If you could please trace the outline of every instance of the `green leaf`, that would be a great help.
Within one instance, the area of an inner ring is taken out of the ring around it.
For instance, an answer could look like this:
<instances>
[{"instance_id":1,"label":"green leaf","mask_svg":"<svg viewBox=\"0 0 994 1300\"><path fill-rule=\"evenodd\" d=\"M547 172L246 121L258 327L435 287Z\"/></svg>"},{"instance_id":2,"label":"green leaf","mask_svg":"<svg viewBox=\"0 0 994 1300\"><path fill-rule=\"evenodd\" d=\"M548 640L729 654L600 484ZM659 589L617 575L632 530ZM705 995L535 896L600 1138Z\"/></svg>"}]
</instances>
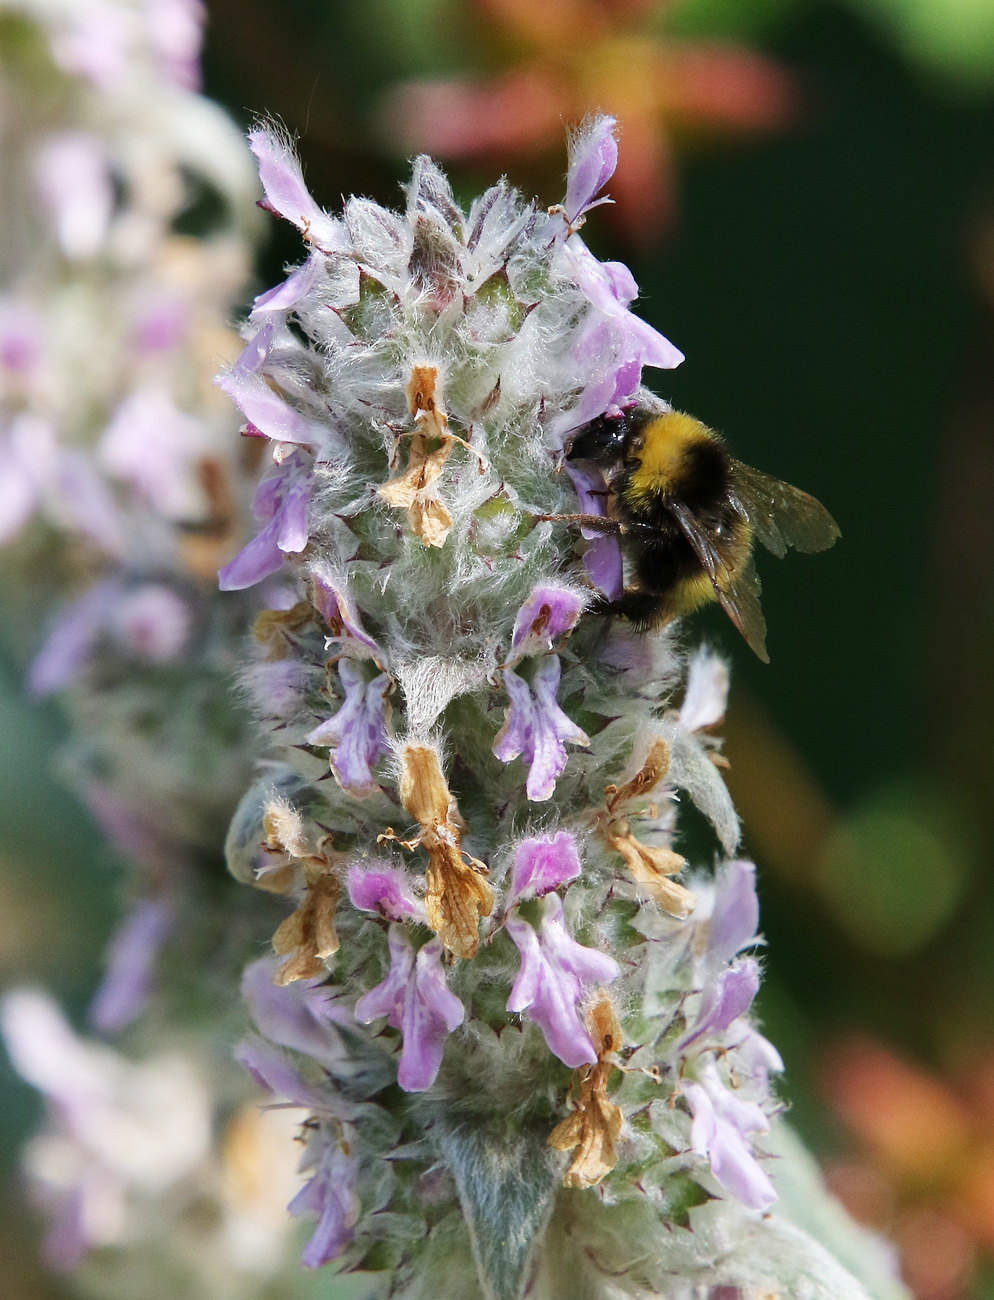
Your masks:
<instances>
[{"instance_id":1,"label":"green leaf","mask_svg":"<svg viewBox=\"0 0 994 1300\"><path fill-rule=\"evenodd\" d=\"M549 1219L561 1173L561 1158L547 1146L548 1127L531 1124L521 1127L501 1118L491 1123L467 1121L450 1126L443 1117L434 1127L434 1135L455 1179L465 1220L468 1226L483 1293L490 1300L518 1300L530 1278L530 1266Z\"/></svg>"}]
</instances>

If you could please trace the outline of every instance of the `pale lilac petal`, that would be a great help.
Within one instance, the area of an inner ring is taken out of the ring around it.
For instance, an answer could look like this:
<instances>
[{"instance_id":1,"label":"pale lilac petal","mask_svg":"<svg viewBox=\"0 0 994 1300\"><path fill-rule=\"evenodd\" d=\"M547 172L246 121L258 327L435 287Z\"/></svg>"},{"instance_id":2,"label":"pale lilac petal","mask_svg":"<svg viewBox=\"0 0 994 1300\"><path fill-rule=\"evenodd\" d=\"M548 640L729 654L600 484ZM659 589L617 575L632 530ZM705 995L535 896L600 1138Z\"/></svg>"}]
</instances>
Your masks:
<instances>
[{"instance_id":1,"label":"pale lilac petal","mask_svg":"<svg viewBox=\"0 0 994 1300\"><path fill-rule=\"evenodd\" d=\"M514 912L506 919L506 928L521 954L521 967L512 987L506 1009L516 1013L526 1012L539 1027L550 1050L570 1068L596 1063L597 1054L578 1009L587 986L609 983L619 975L617 963L607 955L579 945L567 932L561 898L549 893L542 902L542 920L538 932Z\"/></svg>"},{"instance_id":2,"label":"pale lilac petal","mask_svg":"<svg viewBox=\"0 0 994 1300\"><path fill-rule=\"evenodd\" d=\"M389 693L393 684L389 674L382 673L367 682L365 669L356 661L343 657L336 666L345 694L344 699L335 715L311 731L306 737L308 744L329 747L329 763L337 781L342 788L360 797L379 789L371 769L387 748L387 734L390 717Z\"/></svg>"},{"instance_id":3,"label":"pale lilac petal","mask_svg":"<svg viewBox=\"0 0 994 1300\"><path fill-rule=\"evenodd\" d=\"M584 568L594 585L610 600L620 599L624 589L623 556L620 539L617 535L600 533L591 528L581 527L581 534L589 543L583 555ZM567 461L565 468L576 489L581 513L605 516L609 490L603 470L599 467L588 463L582 467Z\"/></svg>"},{"instance_id":4,"label":"pale lilac petal","mask_svg":"<svg viewBox=\"0 0 994 1300\"><path fill-rule=\"evenodd\" d=\"M311 677L311 673L307 666L292 658L252 664L242 672L241 681L258 713L267 719L286 720L292 716L300 709L304 692Z\"/></svg>"},{"instance_id":5,"label":"pale lilac petal","mask_svg":"<svg viewBox=\"0 0 994 1300\"><path fill-rule=\"evenodd\" d=\"M441 1064L446 1037L463 1022L465 1011L462 1003L447 987L441 962L442 944L436 939L423 946L418 953L412 978L408 982L402 1018L403 1043L398 1070L398 1084L407 1092L424 1091L434 1083Z\"/></svg>"},{"instance_id":6,"label":"pale lilac petal","mask_svg":"<svg viewBox=\"0 0 994 1300\"><path fill-rule=\"evenodd\" d=\"M276 1044L307 1055L333 1073L341 1073L348 1060L348 1053L329 1013L329 992L317 982L298 981L282 986L273 982L280 960L268 955L249 965L243 973L241 991L259 1033Z\"/></svg>"},{"instance_id":7,"label":"pale lilac petal","mask_svg":"<svg viewBox=\"0 0 994 1300\"><path fill-rule=\"evenodd\" d=\"M11 440L7 439L0 453L0 543L5 543L18 534L39 505L39 491L37 482L28 465L16 458L16 453Z\"/></svg>"},{"instance_id":8,"label":"pale lilac petal","mask_svg":"<svg viewBox=\"0 0 994 1300\"><path fill-rule=\"evenodd\" d=\"M415 953L403 925L395 924L389 927L388 938L390 965L386 978L357 1001L355 1008L355 1019L362 1024L368 1024L382 1016L386 1016L389 1024L398 1030L402 1025L406 992L414 971Z\"/></svg>"},{"instance_id":9,"label":"pale lilac petal","mask_svg":"<svg viewBox=\"0 0 994 1300\"><path fill-rule=\"evenodd\" d=\"M46 1266L55 1272L70 1273L76 1270L84 1261L92 1245L86 1227L86 1206L94 1179L84 1174L78 1183L65 1189L58 1198L53 1217L44 1236L41 1249L42 1259Z\"/></svg>"},{"instance_id":10,"label":"pale lilac petal","mask_svg":"<svg viewBox=\"0 0 994 1300\"><path fill-rule=\"evenodd\" d=\"M141 305L134 324L135 350L142 356L172 351L183 342L191 323L190 306L180 298L161 295L150 299Z\"/></svg>"},{"instance_id":11,"label":"pale lilac petal","mask_svg":"<svg viewBox=\"0 0 994 1300\"><path fill-rule=\"evenodd\" d=\"M582 870L574 837L567 832L561 830L556 835L524 839L516 847L508 905L517 903L526 898L541 897L562 885L577 878Z\"/></svg>"},{"instance_id":12,"label":"pale lilac petal","mask_svg":"<svg viewBox=\"0 0 994 1300\"><path fill-rule=\"evenodd\" d=\"M535 588L519 609L514 626L510 658L512 663L523 657L547 653L556 641L574 628L586 601L581 592L551 584L541 584Z\"/></svg>"},{"instance_id":13,"label":"pale lilac petal","mask_svg":"<svg viewBox=\"0 0 994 1300\"><path fill-rule=\"evenodd\" d=\"M287 279L256 297L252 310L252 318L260 313L291 310L310 292L314 285L319 267L318 254L313 254L303 263L294 269Z\"/></svg>"},{"instance_id":14,"label":"pale lilac petal","mask_svg":"<svg viewBox=\"0 0 994 1300\"><path fill-rule=\"evenodd\" d=\"M161 948L172 932L176 919L176 906L171 899L159 898L139 901L116 932L107 953L105 972L89 1010L90 1022L100 1031L106 1033L119 1032L139 1017L144 1010L152 989L154 968Z\"/></svg>"},{"instance_id":15,"label":"pale lilac petal","mask_svg":"<svg viewBox=\"0 0 994 1300\"><path fill-rule=\"evenodd\" d=\"M214 381L232 399L256 430L271 439L320 450L329 442L331 435L329 427L300 413L270 387L262 375L251 371L240 372L233 369Z\"/></svg>"},{"instance_id":16,"label":"pale lilac petal","mask_svg":"<svg viewBox=\"0 0 994 1300\"><path fill-rule=\"evenodd\" d=\"M618 148L616 134L617 123L615 117L599 116L584 124L571 141L570 145L566 195L563 204L566 221L572 226L592 206L595 198L616 170L618 158Z\"/></svg>"},{"instance_id":17,"label":"pale lilac petal","mask_svg":"<svg viewBox=\"0 0 994 1300\"><path fill-rule=\"evenodd\" d=\"M112 556L123 557L126 550L125 530L122 517L109 486L104 477L97 470L86 453L74 449L66 448L61 450L52 474L52 485L59 508L66 518L82 534L90 538Z\"/></svg>"},{"instance_id":18,"label":"pale lilac petal","mask_svg":"<svg viewBox=\"0 0 994 1300\"><path fill-rule=\"evenodd\" d=\"M691 1144L694 1151L707 1158L717 1182L749 1208L763 1211L776 1201L777 1193L756 1159L747 1138L750 1133L768 1131L768 1121L759 1106L736 1099L715 1077L708 1076L703 1084L684 1082L683 1091L692 1112Z\"/></svg>"},{"instance_id":19,"label":"pale lilac petal","mask_svg":"<svg viewBox=\"0 0 994 1300\"><path fill-rule=\"evenodd\" d=\"M398 922L408 919L425 920L424 904L414 895L407 872L388 864L374 866L356 863L347 872L347 887L351 901L357 909L377 912L391 920Z\"/></svg>"},{"instance_id":20,"label":"pale lilac petal","mask_svg":"<svg viewBox=\"0 0 994 1300\"><path fill-rule=\"evenodd\" d=\"M291 1215L312 1214L319 1216L317 1226L301 1256L301 1264L306 1268L315 1269L337 1258L352 1239L361 1208L356 1189L358 1167L356 1159L344 1149L343 1143L334 1139L328 1134L322 1133L320 1139L325 1145L315 1174L290 1203L288 1210Z\"/></svg>"},{"instance_id":21,"label":"pale lilac petal","mask_svg":"<svg viewBox=\"0 0 994 1300\"><path fill-rule=\"evenodd\" d=\"M29 378L41 359L44 345L43 324L37 313L31 306L11 300L0 303L0 366L11 375L23 380Z\"/></svg>"},{"instance_id":22,"label":"pale lilac petal","mask_svg":"<svg viewBox=\"0 0 994 1300\"><path fill-rule=\"evenodd\" d=\"M63 253L71 260L80 260L92 257L100 250L109 228L114 206L114 190L109 158L103 141L95 135L80 131L68 131L48 137L37 146L34 163L36 184Z\"/></svg>"},{"instance_id":23,"label":"pale lilac petal","mask_svg":"<svg viewBox=\"0 0 994 1300\"><path fill-rule=\"evenodd\" d=\"M751 958L745 958L724 969L719 975L703 992L698 1013L691 1031L680 1043L680 1050L684 1052L690 1044L704 1035L721 1033L749 1009L758 991L760 982L758 962Z\"/></svg>"},{"instance_id":24,"label":"pale lilac petal","mask_svg":"<svg viewBox=\"0 0 994 1300\"><path fill-rule=\"evenodd\" d=\"M232 560L218 572L220 590L239 590L256 584L281 569L287 553L300 553L309 541L308 514L313 485L312 464L303 452L293 452L278 463L271 465L260 483L255 496L254 509L257 520L265 526Z\"/></svg>"},{"instance_id":25,"label":"pale lilac petal","mask_svg":"<svg viewBox=\"0 0 994 1300\"><path fill-rule=\"evenodd\" d=\"M532 801L544 801L553 795L557 779L567 762L566 742L583 745L589 744L589 737L560 710L556 697L561 673L558 655L551 655L539 661L534 671L531 685L511 669L504 669L504 680L509 699L504 725L494 742L493 753L501 762L509 762L521 754L530 767L525 790Z\"/></svg>"},{"instance_id":26,"label":"pale lilac petal","mask_svg":"<svg viewBox=\"0 0 994 1300\"><path fill-rule=\"evenodd\" d=\"M234 1054L235 1058L261 1087L276 1097L309 1110L329 1111L329 1099L325 1092L307 1083L289 1056L281 1049L261 1040L248 1040L238 1045Z\"/></svg>"},{"instance_id":27,"label":"pale lilac petal","mask_svg":"<svg viewBox=\"0 0 994 1300\"><path fill-rule=\"evenodd\" d=\"M679 720L682 726L692 732L711 726L721 721L725 714L729 683L728 665L721 657L705 647L700 647L694 655L689 665L684 697L679 713Z\"/></svg>"},{"instance_id":28,"label":"pale lilac petal","mask_svg":"<svg viewBox=\"0 0 994 1300\"><path fill-rule=\"evenodd\" d=\"M260 175L269 208L293 223L302 231L305 239L323 251L328 252L340 247L343 241L339 222L332 218L315 203L304 182L300 165L287 142L275 133L261 128L257 128L248 135L250 147L258 162Z\"/></svg>"},{"instance_id":29,"label":"pale lilac petal","mask_svg":"<svg viewBox=\"0 0 994 1300\"><path fill-rule=\"evenodd\" d=\"M331 573L315 567L312 571L315 605L329 628L329 639L336 642L338 651L352 658L370 657L381 667L385 667L384 652L362 626L352 593L349 589L347 583L334 578Z\"/></svg>"},{"instance_id":30,"label":"pale lilac petal","mask_svg":"<svg viewBox=\"0 0 994 1300\"><path fill-rule=\"evenodd\" d=\"M758 927L759 909L755 883L755 864L738 858L723 864L717 871L713 909L708 928L707 949L709 958L715 963L724 964L729 961L744 947L755 941Z\"/></svg>"}]
</instances>

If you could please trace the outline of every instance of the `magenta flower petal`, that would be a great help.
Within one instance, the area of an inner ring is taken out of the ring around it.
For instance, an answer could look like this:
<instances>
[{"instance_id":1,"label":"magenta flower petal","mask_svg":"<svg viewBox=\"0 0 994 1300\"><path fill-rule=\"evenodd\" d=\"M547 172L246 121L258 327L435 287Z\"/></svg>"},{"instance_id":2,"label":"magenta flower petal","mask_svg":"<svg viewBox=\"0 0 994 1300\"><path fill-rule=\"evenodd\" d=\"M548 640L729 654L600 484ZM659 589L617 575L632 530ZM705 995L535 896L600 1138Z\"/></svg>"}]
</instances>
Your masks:
<instances>
[{"instance_id":1,"label":"magenta flower petal","mask_svg":"<svg viewBox=\"0 0 994 1300\"><path fill-rule=\"evenodd\" d=\"M566 742L583 745L589 744L589 738L559 707L556 696L560 678L559 656L550 655L537 663L531 685L510 668L504 670L504 679L509 701L504 724L494 743L493 753L501 761L506 763L521 755L529 766L526 789L529 799L540 802L550 798L567 760Z\"/></svg>"},{"instance_id":2,"label":"magenta flower petal","mask_svg":"<svg viewBox=\"0 0 994 1300\"><path fill-rule=\"evenodd\" d=\"M602 115L584 123L570 142L566 195L563 204L564 215L569 225L574 226L579 218L594 205L594 199L616 170L618 158L616 131L617 123L615 118Z\"/></svg>"},{"instance_id":3,"label":"magenta flower petal","mask_svg":"<svg viewBox=\"0 0 994 1300\"><path fill-rule=\"evenodd\" d=\"M519 609L514 625L510 661L515 662L523 657L547 653L559 638L574 628L586 601L580 592L550 584L542 584L535 588Z\"/></svg>"},{"instance_id":4,"label":"magenta flower petal","mask_svg":"<svg viewBox=\"0 0 994 1300\"><path fill-rule=\"evenodd\" d=\"M384 980L359 999L355 1006L355 1018L359 1023L367 1024L385 1015L389 1024L398 1030L402 1026L405 996L414 969L415 953L403 925L393 924L388 931L388 943L390 958L390 967Z\"/></svg>"},{"instance_id":5,"label":"magenta flower petal","mask_svg":"<svg viewBox=\"0 0 994 1300\"><path fill-rule=\"evenodd\" d=\"M387 748L387 732L390 716L390 707L387 696L393 684L389 675L382 672L369 681L363 667L355 660L343 658L338 661L337 670L346 696L335 715L311 731L306 738L310 744L328 747L331 770L342 788L360 797L379 789L371 769Z\"/></svg>"},{"instance_id":6,"label":"magenta flower petal","mask_svg":"<svg viewBox=\"0 0 994 1300\"><path fill-rule=\"evenodd\" d=\"M516 848L508 904L512 905L532 897L542 897L562 885L577 878L582 870L574 837L567 832L561 831L555 835L522 840Z\"/></svg>"},{"instance_id":7,"label":"magenta flower petal","mask_svg":"<svg viewBox=\"0 0 994 1300\"><path fill-rule=\"evenodd\" d=\"M542 918L539 931L514 913L506 919L506 929L521 953L521 966L512 988L506 1009L514 1013L526 1012L537 1023L550 1050L570 1068L597 1063L597 1053L578 1010L586 987L609 983L620 974L618 964L607 955L581 945L571 938L566 928L562 900L555 894L548 894L542 901Z\"/></svg>"},{"instance_id":8,"label":"magenta flower petal","mask_svg":"<svg viewBox=\"0 0 994 1300\"><path fill-rule=\"evenodd\" d=\"M258 162L260 175L266 197L266 204L272 211L288 220L298 227L306 240L326 253L342 246L343 242L339 223L317 205L311 196L304 182L300 165L288 143L277 134L262 128L257 128L248 135L250 147Z\"/></svg>"},{"instance_id":9,"label":"magenta flower petal","mask_svg":"<svg viewBox=\"0 0 994 1300\"><path fill-rule=\"evenodd\" d=\"M412 919L422 921L425 917L424 906L412 891L409 877L403 870L388 864L375 866L371 865L354 864L349 870L347 876L347 888L351 901L357 909L377 912L395 922Z\"/></svg>"}]
</instances>

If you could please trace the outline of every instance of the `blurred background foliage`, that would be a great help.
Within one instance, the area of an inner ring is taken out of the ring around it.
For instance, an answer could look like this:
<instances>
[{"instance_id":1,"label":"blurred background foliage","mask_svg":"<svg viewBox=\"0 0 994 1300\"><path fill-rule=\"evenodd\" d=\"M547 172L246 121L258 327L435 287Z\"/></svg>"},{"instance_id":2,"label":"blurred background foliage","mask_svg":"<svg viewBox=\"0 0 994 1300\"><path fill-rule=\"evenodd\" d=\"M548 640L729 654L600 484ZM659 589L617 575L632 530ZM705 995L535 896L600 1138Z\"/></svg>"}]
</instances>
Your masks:
<instances>
[{"instance_id":1,"label":"blurred background foliage","mask_svg":"<svg viewBox=\"0 0 994 1300\"><path fill-rule=\"evenodd\" d=\"M206 89L244 123L270 113L296 134L312 193L329 208L351 191L394 203L412 149L438 151L465 198L500 170L551 204L561 194L562 126L592 108L618 113L623 127L615 209L599 209L584 232L600 255L626 259L643 288L642 309L689 357L675 374L647 376L673 402L724 432L743 460L815 492L839 519L844 541L826 556L761 563L773 666L761 666L718 614L694 625L730 652L736 676L726 730L731 782L760 871L769 960L761 1012L787 1062L794 1121L826 1162L850 1207L899 1239L916 1293L927 1300L994 1297L994 286L994 0L406 0L208 0ZM53 783L49 755L59 724L52 713L20 703L12 656L0 680L7 818L1 843L0 974L43 980L77 1010L95 981L98 952L112 922L111 863ZM273 226L255 287L267 288L299 253L294 231ZM699 853L713 850L693 826L687 835ZM26 1124L31 1098L11 1090Z\"/></svg>"}]
</instances>

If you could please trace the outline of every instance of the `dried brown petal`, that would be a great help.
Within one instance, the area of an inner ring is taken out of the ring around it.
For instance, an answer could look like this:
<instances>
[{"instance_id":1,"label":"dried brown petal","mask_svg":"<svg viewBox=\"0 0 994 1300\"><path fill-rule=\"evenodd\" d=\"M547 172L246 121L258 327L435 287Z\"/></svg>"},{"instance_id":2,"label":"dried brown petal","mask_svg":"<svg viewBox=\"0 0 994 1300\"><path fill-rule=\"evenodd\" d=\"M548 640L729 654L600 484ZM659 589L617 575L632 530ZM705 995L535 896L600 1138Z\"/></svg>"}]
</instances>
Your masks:
<instances>
[{"instance_id":1,"label":"dried brown petal","mask_svg":"<svg viewBox=\"0 0 994 1300\"><path fill-rule=\"evenodd\" d=\"M296 980L316 977L325 974L324 959L333 955L340 947L335 925L335 917L340 891L339 878L329 870L322 872L309 870L306 896L298 909L283 921L273 935L272 946L277 955L290 957L276 972L275 983L285 985Z\"/></svg>"},{"instance_id":2,"label":"dried brown petal","mask_svg":"<svg viewBox=\"0 0 994 1300\"><path fill-rule=\"evenodd\" d=\"M607 836L608 844L623 857L630 875L664 911L678 919L684 919L694 910L695 898L692 892L669 877L680 872L686 864L683 857L670 849L645 845L635 838L625 821L612 826Z\"/></svg>"},{"instance_id":3,"label":"dried brown petal","mask_svg":"<svg viewBox=\"0 0 994 1300\"><path fill-rule=\"evenodd\" d=\"M622 1032L610 996L602 990L586 1015L587 1028L598 1051L597 1065L582 1067L573 1074L578 1091L573 1112L555 1127L548 1138L549 1145L563 1151L576 1151L563 1179L564 1186L584 1189L597 1185L615 1166L618 1160L615 1147L623 1122L622 1111L607 1096L607 1082L614 1065L608 1058L622 1045Z\"/></svg>"},{"instance_id":4,"label":"dried brown petal","mask_svg":"<svg viewBox=\"0 0 994 1300\"><path fill-rule=\"evenodd\" d=\"M625 807L633 801L651 793L667 775L670 761L668 748L664 741L657 739L653 744L642 767L630 780L619 787L608 787L608 808L611 813Z\"/></svg>"},{"instance_id":5,"label":"dried brown petal","mask_svg":"<svg viewBox=\"0 0 994 1300\"><path fill-rule=\"evenodd\" d=\"M267 648L267 661L274 661L289 657L293 652L292 634L304 627L314 619L314 609L308 601L300 601L288 610L264 610L259 613L253 624L253 635L256 641Z\"/></svg>"},{"instance_id":6,"label":"dried brown petal","mask_svg":"<svg viewBox=\"0 0 994 1300\"><path fill-rule=\"evenodd\" d=\"M426 875L427 887L425 901L428 921L450 953L464 959L473 958L478 948L479 919L492 913L494 902L493 893L484 878L487 867L461 849L462 821L443 775L437 751L429 746L406 745L401 757L402 766L399 790L404 809L422 828L417 840L427 852L429 859Z\"/></svg>"}]
</instances>

